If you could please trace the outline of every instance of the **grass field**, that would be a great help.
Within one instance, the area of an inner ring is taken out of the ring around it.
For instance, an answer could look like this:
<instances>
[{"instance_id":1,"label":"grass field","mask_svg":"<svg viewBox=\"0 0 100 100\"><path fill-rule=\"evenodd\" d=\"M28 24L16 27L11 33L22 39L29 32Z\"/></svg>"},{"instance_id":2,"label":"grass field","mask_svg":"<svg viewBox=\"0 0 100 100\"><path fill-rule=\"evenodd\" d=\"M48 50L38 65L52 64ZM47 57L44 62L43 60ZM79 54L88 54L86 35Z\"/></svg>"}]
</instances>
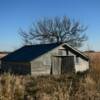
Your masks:
<instances>
[{"instance_id":1,"label":"grass field","mask_svg":"<svg viewBox=\"0 0 100 100\"><path fill-rule=\"evenodd\" d=\"M70 75L52 76L37 76L37 77L26 75L28 76L19 76L11 75L8 73L5 74L0 76L0 100L100 100L100 53L91 53L90 55L89 53L90 61L90 66L91 68L87 75L76 75L74 74Z\"/></svg>"},{"instance_id":2,"label":"grass field","mask_svg":"<svg viewBox=\"0 0 100 100\"><path fill-rule=\"evenodd\" d=\"M88 75L84 78L85 77L81 77L78 75L70 75L52 76L40 76L36 77L30 76L16 76L8 74L5 74L0 77L0 100L99 100L100 98L100 79L97 81L93 80L93 78L89 75Z\"/></svg>"},{"instance_id":3,"label":"grass field","mask_svg":"<svg viewBox=\"0 0 100 100\"><path fill-rule=\"evenodd\" d=\"M99 78L100 80L100 52L88 52L87 55L89 56L90 60L90 65L91 73L90 73L93 79L98 81Z\"/></svg>"}]
</instances>

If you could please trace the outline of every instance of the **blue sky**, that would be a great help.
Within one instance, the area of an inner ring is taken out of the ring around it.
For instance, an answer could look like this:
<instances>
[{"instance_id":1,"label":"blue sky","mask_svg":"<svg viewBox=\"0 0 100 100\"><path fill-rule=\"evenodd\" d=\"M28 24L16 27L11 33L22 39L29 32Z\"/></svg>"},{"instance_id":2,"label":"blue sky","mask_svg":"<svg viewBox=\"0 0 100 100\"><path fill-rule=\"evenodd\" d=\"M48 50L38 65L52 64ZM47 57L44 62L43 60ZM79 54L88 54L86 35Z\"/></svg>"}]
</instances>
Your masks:
<instances>
[{"instance_id":1,"label":"blue sky","mask_svg":"<svg viewBox=\"0 0 100 100\"><path fill-rule=\"evenodd\" d=\"M100 0L0 0L0 51L3 50L8 51L13 50L21 46L22 42L20 37L18 33L20 28L21 28L27 31L30 26L31 28L32 23L44 17L48 17L61 16L61 17L65 15L73 19L80 21L81 24L88 26L88 30L85 32L87 35L89 39L85 44L84 49L86 49L87 51L88 48L100 51L100 13Z\"/></svg>"}]
</instances>

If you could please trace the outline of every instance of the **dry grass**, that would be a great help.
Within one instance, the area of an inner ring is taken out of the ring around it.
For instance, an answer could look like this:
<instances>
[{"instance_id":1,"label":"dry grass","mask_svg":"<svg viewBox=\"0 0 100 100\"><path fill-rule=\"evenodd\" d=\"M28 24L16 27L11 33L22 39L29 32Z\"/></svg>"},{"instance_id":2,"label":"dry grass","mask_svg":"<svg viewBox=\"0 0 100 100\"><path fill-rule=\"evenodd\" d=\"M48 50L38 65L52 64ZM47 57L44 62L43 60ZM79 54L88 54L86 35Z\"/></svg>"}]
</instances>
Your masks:
<instances>
[{"instance_id":1,"label":"dry grass","mask_svg":"<svg viewBox=\"0 0 100 100\"><path fill-rule=\"evenodd\" d=\"M95 69L96 72L100 72L100 52L93 52L95 53L90 53L88 54L90 59L90 64L93 69Z\"/></svg>"},{"instance_id":2,"label":"dry grass","mask_svg":"<svg viewBox=\"0 0 100 100\"><path fill-rule=\"evenodd\" d=\"M4 74L6 75L1 75L0 80L0 100L99 100L100 96L100 78L97 84L89 74L86 78L81 78L77 75L72 75L52 76L40 76L36 77L30 76L16 76L8 74Z\"/></svg>"},{"instance_id":3,"label":"dry grass","mask_svg":"<svg viewBox=\"0 0 100 100\"><path fill-rule=\"evenodd\" d=\"M5 74L1 76L0 79L0 100L23 100L24 92L25 88L24 83L24 79L21 77L17 77L9 74Z\"/></svg>"},{"instance_id":4,"label":"dry grass","mask_svg":"<svg viewBox=\"0 0 100 100\"><path fill-rule=\"evenodd\" d=\"M87 55L88 55L90 59L90 63L91 73L90 71L91 77L96 81L100 81L97 79L100 79L100 52L88 52Z\"/></svg>"},{"instance_id":5,"label":"dry grass","mask_svg":"<svg viewBox=\"0 0 100 100\"><path fill-rule=\"evenodd\" d=\"M83 77L79 75L75 75L75 74L70 75L52 76L36 76L38 77L30 76L18 76L7 74L1 75L0 78L0 100L100 100L100 53L91 53L93 54L89 55L90 59L91 70L88 74L87 76Z\"/></svg>"}]
</instances>

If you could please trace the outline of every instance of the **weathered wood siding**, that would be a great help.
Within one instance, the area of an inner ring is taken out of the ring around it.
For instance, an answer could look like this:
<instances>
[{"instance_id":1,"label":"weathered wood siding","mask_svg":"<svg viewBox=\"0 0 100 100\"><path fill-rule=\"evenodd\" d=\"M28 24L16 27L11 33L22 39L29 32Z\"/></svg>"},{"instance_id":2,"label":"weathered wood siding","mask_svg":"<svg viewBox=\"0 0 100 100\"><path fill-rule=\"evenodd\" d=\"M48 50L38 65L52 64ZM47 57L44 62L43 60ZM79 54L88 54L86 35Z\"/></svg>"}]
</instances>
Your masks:
<instances>
[{"instance_id":1,"label":"weathered wood siding","mask_svg":"<svg viewBox=\"0 0 100 100\"><path fill-rule=\"evenodd\" d=\"M78 56L79 62L80 63L75 63L75 72L83 72L89 69L89 62L79 57Z\"/></svg>"},{"instance_id":2,"label":"weathered wood siding","mask_svg":"<svg viewBox=\"0 0 100 100\"><path fill-rule=\"evenodd\" d=\"M32 75L41 75L41 74L44 74L45 75L45 74L50 74L51 73L51 64L52 64L51 58L52 59L52 57L53 55L59 55L59 49L65 49L64 48L60 46L42 55L35 59L35 60L31 61L31 73ZM54 70L59 70L59 67L57 67L57 69ZM67 55L65 53L63 55ZM58 65L57 65L58 66ZM56 73L56 72L55 73Z\"/></svg>"},{"instance_id":3,"label":"weathered wood siding","mask_svg":"<svg viewBox=\"0 0 100 100\"><path fill-rule=\"evenodd\" d=\"M79 63L76 63L76 59L77 55L68 50L66 52L65 49L62 47L60 46L40 56L32 61L31 62L31 74L35 75L39 75L44 74L44 75L46 74L50 74L52 71L52 74L61 74L62 70L60 65L61 65L61 61L59 58L58 60L55 58L53 58L53 60L52 59L52 56L59 56L57 55L62 56L68 56L67 61L65 61L63 65L65 65L65 69L63 69L63 70L67 69L68 73L69 72L74 69L75 72L82 71L84 71L88 69L89 67L89 62L81 58L79 59ZM53 61L53 65L55 62L55 69L54 66L52 70L52 66L52 61ZM69 56L73 56L70 60ZM57 62L58 61L60 62Z\"/></svg>"},{"instance_id":4,"label":"weathered wood siding","mask_svg":"<svg viewBox=\"0 0 100 100\"><path fill-rule=\"evenodd\" d=\"M72 56L62 56L64 57L60 57L62 58L61 63L62 64L61 67L61 73L63 74L68 73L72 73L74 69L74 64L75 66L74 61L74 57Z\"/></svg>"},{"instance_id":5,"label":"weathered wood siding","mask_svg":"<svg viewBox=\"0 0 100 100\"><path fill-rule=\"evenodd\" d=\"M72 56L53 56L52 59L52 74L57 75L68 73L71 73L74 69L74 57Z\"/></svg>"},{"instance_id":6,"label":"weathered wood siding","mask_svg":"<svg viewBox=\"0 0 100 100\"><path fill-rule=\"evenodd\" d=\"M51 62L50 65L45 63L47 63L47 59L49 63L51 60L48 58L51 58L46 55L44 55L40 57L39 58L32 61L31 64L31 74L34 75L39 75L43 74L41 75L46 74L50 74L51 66Z\"/></svg>"},{"instance_id":7,"label":"weathered wood siding","mask_svg":"<svg viewBox=\"0 0 100 100\"><path fill-rule=\"evenodd\" d=\"M53 75L60 75L61 73L61 59L62 61L61 57L57 56L52 56L52 67L51 65L52 69L53 70L51 70Z\"/></svg>"},{"instance_id":8,"label":"weathered wood siding","mask_svg":"<svg viewBox=\"0 0 100 100\"><path fill-rule=\"evenodd\" d=\"M87 61L80 57L78 57L76 56L78 55L71 53L73 52L68 51L68 54L74 56L75 68L75 72L83 72L89 69L89 61ZM77 62L77 58L78 58L78 64Z\"/></svg>"},{"instance_id":9,"label":"weathered wood siding","mask_svg":"<svg viewBox=\"0 0 100 100\"><path fill-rule=\"evenodd\" d=\"M3 60L1 67L2 65L1 70L4 72L8 72L16 74L31 74L31 68L30 63L26 62L4 62Z\"/></svg>"}]
</instances>

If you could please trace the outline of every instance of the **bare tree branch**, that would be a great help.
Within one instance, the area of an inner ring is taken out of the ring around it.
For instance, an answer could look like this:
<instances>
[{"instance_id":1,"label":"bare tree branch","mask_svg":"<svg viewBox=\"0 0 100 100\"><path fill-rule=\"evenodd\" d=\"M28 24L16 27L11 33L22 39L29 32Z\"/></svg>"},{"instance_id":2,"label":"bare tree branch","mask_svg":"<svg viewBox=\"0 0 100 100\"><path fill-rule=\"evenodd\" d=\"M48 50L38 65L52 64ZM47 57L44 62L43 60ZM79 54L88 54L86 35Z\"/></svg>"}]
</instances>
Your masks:
<instances>
[{"instance_id":1,"label":"bare tree branch","mask_svg":"<svg viewBox=\"0 0 100 100\"><path fill-rule=\"evenodd\" d=\"M33 44L33 41L36 40L40 41L40 43L52 43L59 42L57 43L62 42L66 42L73 46L78 47L82 46L83 42L87 40L87 37L84 32L88 28L81 25L80 24L77 20L77 22L74 21L73 23L69 18L65 16L62 18L58 17L52 18L54 19L50 18L51 19L47 18L42 19L44 20L40 20L35 24L34 24L32 28L30 28L29 32L27 32L21 31L20 34L23 38L23 41L27 44Z\"/></svg>"}]
</instances>

